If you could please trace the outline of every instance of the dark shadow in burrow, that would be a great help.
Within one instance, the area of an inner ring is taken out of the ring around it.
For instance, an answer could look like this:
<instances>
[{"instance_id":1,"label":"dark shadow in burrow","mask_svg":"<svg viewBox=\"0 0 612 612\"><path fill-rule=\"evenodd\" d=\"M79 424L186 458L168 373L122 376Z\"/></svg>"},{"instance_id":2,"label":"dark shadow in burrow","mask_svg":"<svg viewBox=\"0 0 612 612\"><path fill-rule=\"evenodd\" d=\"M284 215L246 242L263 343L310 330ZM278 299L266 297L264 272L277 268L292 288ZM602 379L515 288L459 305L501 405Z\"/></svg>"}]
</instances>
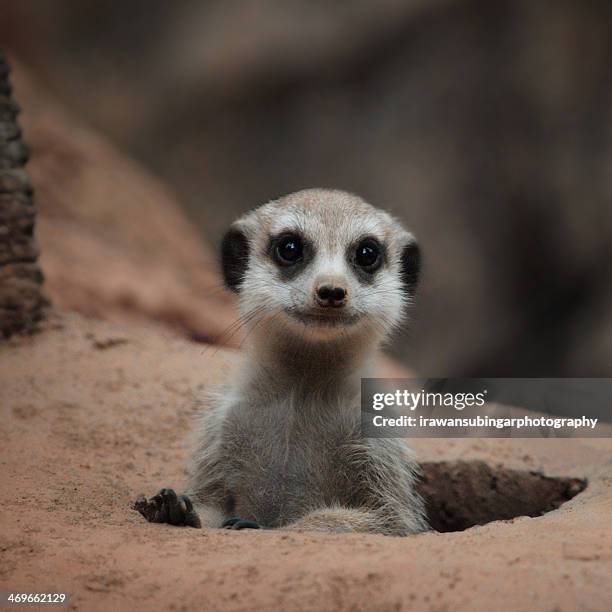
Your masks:
<instances>
[{"instance_id":1,"label":"dark shadow in burrow","mask_svg":"<svg viewBox=\"0 0 612 612\"><path fill-rule=\"evenodd\" d=\"M427 462L420 464L424 474L417 488L425 500L430 527L440 532L460 531L476 525L481 525L497 520L506 520L520 516L536 517L556 509L585 489L588 482L584 479L561 477L548 477L539 472L514 470L501 467L493 467L482 461L458 461L454 462Z\"/></svg>"}]
</instances>

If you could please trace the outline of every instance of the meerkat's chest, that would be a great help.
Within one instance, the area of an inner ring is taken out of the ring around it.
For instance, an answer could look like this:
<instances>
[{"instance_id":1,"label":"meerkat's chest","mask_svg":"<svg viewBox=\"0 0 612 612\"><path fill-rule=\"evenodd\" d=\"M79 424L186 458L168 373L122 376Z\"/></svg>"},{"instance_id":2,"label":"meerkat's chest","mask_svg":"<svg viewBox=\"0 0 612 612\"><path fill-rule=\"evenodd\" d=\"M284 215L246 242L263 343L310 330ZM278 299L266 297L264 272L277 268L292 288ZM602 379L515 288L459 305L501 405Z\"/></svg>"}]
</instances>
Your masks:
<instances>
[{"instance_id":1,"label":"meerkat's chest","mask_svg":"<svg viewBox=\"0 0 612 612\"><path fill-rule=\"evenodd\" d=\"M234 501L236 516L249 516L264 525L277 526L294 520L312 508L331 504L351 505L359 492L358 456L362 447L359 434L358 414L337 411L321 412L316 416L297 415L289 410L268 408L261 410L248 410L229 415L224 430L223 447L229 493Z\"/></svg>"}]
</instances>

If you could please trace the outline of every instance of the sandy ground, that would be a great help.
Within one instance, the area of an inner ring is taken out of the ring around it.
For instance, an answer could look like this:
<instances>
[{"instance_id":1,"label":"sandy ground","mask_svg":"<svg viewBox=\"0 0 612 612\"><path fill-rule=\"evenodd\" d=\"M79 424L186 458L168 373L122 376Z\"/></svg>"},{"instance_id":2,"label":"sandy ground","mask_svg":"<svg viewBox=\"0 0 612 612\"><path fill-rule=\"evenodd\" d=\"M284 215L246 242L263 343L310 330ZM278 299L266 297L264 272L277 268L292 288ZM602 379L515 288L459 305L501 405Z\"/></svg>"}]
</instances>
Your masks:
<instances>
[{"instance_id":1,"label":"sandy ground","mask_svg":"<svg viewBox=\"0 0 612 612\"><path fill-rule=\"evenodd\" d=\"M184 479L193 396L218 380L232 357L231 353L178 339L161 331L122 327L73 315L55 316L41 333L28 338L16 338L0 346L1 478L3 502L0 507L0 590L63 591L70 594L70 608L88 610L167 609L246 610L607 610L612 599L612 440L421 440L414 444L423 460L483 459L490 464L525 470L541 470L551 476L588 477L589 487L559 509L540 517L498 521L451 534L430 533L408 538L253 531L198 530L146 523L130 506L138 492L153 493L163 484L180 488Z\"/></svg>"}]
</instances>

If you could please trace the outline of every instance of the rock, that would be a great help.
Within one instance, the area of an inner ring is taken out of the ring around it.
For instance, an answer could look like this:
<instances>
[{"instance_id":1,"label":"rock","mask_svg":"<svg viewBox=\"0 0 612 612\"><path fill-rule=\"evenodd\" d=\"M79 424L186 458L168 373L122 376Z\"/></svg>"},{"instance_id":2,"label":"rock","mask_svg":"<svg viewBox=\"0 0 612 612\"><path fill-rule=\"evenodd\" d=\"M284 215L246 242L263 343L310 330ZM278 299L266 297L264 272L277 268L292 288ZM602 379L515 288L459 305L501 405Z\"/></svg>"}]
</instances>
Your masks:
<instances>
[{"instance_id":1,"label":"rock","mask_svg":"<svg viewBox=\"0 0 612 612\"><path fill-rule=\"evenodd\" d=\"M41 290L43 277L37 261L39 252L34 235L35 209L33 202L30 178L23 167L28 157L28 151L21 139L21 132L17 123L19 108L12 98L8 63L0 52L0 265L0 337L6 338L17 332L33 331L43 315L43 311L48 303Z\"/></svg>"}]
</instances>

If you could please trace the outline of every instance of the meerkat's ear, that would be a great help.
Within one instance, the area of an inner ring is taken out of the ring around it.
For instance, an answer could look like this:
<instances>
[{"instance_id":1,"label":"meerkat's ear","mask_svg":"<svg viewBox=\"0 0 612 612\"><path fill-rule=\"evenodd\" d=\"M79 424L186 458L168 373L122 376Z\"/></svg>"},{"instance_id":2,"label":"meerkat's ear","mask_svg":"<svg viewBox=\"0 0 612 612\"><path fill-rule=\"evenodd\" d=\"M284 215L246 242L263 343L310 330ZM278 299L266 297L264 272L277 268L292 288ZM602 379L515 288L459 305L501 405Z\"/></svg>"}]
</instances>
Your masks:
<instances>
[{"instance_id":1,"label":"meerkat's ear","mask_svg":"<svg viewBox=\"0 0 612 612\"><path fill-rule=\"evenodd\" d=\"M234 223L224 236L221 245L221 261L222 271L225 283L229 289L238 293L243 280L248 265L250 248L248 239L245 232L245 228L239 223Z\"/></svg>"},{"instance_id":2,"label":"meerkat's ear","mask_svg":"<svg viewBox=\"0 0 612 612\"><path fill-rule=\"evenodd\" d=\"M412 295L416 292L420 278L421 264L421 253L420 248L414 237L409 234L408 240L403 246L400 258L401 276L406 292Z\"/></svg>"}]
</instances>

